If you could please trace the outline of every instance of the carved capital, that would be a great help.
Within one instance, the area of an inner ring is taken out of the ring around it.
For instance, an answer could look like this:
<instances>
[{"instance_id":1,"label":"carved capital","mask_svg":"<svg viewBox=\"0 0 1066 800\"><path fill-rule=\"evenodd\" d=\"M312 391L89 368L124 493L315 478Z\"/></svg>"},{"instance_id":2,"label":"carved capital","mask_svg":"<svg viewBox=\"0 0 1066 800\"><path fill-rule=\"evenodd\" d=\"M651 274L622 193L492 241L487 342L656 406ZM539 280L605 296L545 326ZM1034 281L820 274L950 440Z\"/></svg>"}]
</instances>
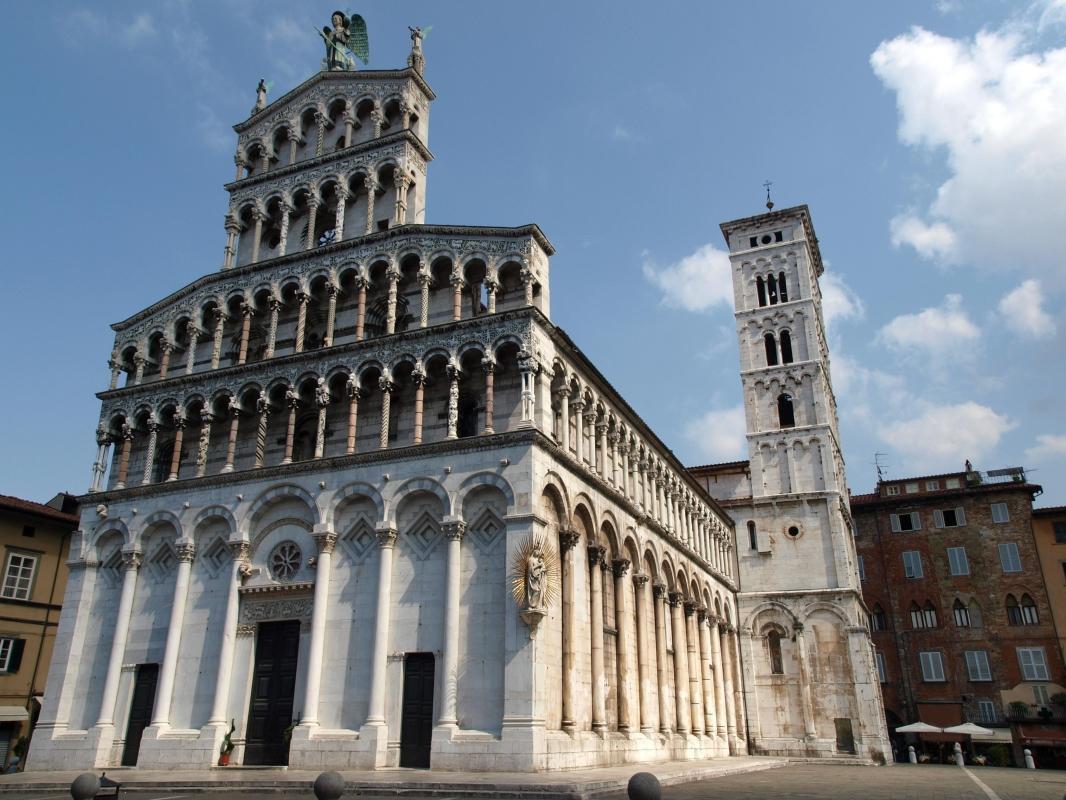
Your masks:
<instances>
[{"instance_id":1,"label":"carved capital","mask_svg":"<svg viewBox=\"0 0 1066 800\"><path fill-rule=\"evenodd\" d=\"M493 359L483 358L481 362L481 366L486 374L490 374L494 372L496 367L496 363Z\"/></svg>"},{"instance_id":2,"label":"carved capital","mask_svg":"<svg viewBox=\"0 0 1066 800\"><path fill-rule=\"evenodd\" d=\"M196 552L196 546L194 542L188 541L179 541L176 547L178 562L186 562L190 563L194 560Z\"/></svg>"},{"instance_id":3,"label":"carved capital","mask_svg":"<svg viewBox=\"0 0 1066 800\"><path fill-rule=\"evenodd\" d=\"M121 555L122 561L122 570L135 570L139 569L143 562L143 555L141 551L137 550L124 550Z\"/></svg>"},{"instance_id":4,"label":"carved capital","mask_svg":"<svg viewBox=\"0 0 1066 800\"><path fill-rule=\"evenodd\" d=\"M635 585L639 588L645 586L649 581L649 576L644 573L634 573L633 578L632 578Z\"/></svg>"},{"instance_id":5,"label":"carved capital","mask_svg":"<svg viewBox=\"0 0 1066 800\"><path fill-rule=\"evenodd\" d=\"M562 530L559 534L561 552L565 554L568 551L574 548L579 542L581 537L580 533L574 530Z\"/></svg>"},{"instance_id":6,"label":"carved capital","mask_svg":"<svg viewBox=\"0 0 1066 800\"><path fill-rule=\"evenodd\" d=\"M238 562L247 562L250 556L251 550L251 542L243 541L230 541L226 543L234 560Z\"/></svg>"},{"instance_id":7,"label":"carved capital","mask_svg":"<svg viewBox=\"0 0 1066 800\"><path fill-rule=\"evenodd\" d=\"M697 604L692 601L684 601L683 605L683 609L686 616L692 616L695 612L697 608Z\"/></svg>"},{"instance_id":8,"label":"carved capital","mask_svg":"<svg viewBox=\"0 0 1066 800\"><path fill-rule=\"evenodd\" d=\"M426 384L428 379L426 374L419 370L411 372L411 379L413 384L417 387L424 387Z\"/></svg>"},{"instance_id":9,"label":"carved capital","mask_svg":"<svg viewBox=\"0 0 1066 800\"><path fill-rule=\"evenodd\" d=\"M697 607L696 611L698 622L702 624L706 620L708 611L706 606L702 605Z\"/></svg>"},{"instance_id":10,"label":"carved capital","mask_svg":"<svg viewBox=\"0 0 1066 800\"><path fill-rule=\"evenodd\" d=\"M96 431L96 439L98 446L104 446L109 444L112 442L112 438L109 432L104 427L99 427Z\"/></svg>"},{"instance_id":11,"label":"carved capital","mask_svg":"<svg viewBox=\"0 0 1066 800\"><path fill-rule=\"evenodd\" d=\"M379 388L382 393L387 393L391 394L395 389L395 382L383 376L379 378Z\"/></svg>"},{"instance_id":12,"label":"carved capital","mask_svg":"<svg viewBox=\"0 0 1066 800\"><path fill-rule=\"evenodd\" d=\"M397 536L397 532L395 528L391 527L377 528L376 535L379 546L383 548L390 548L394 546Z\"/></svg>"},{"instance_id":13,"label":"carved capital","mask_svg":"<svg viewBox=\"0 0 1066 800\"><path fill-rule=\"evenodd\" d=\"M652 585L653 597L657 600L662 600L666 595L666 585L660 582L657 582Z\"/></svg>"},{"instance_id":14,"label":"carved capital","mask_svg":"<svg viewBox=\"0 0 1066 800\"><path fill-rule=\"evenodd\" d=\"M381 188L375 178L371 176L364 177L364 187L368 194L375 194L380 192Z\"/></svg>"},{"instance_id":15,"label":"carved capital","mask_svg":"<svg viewBox=\"0 0 1066 800\"><path fill-rule=\"evenodd\" d=\"M606 548L595 544L588 546L587 551L590 567L600 566L602 568L606 568Z\"/></svg>"},{"instance_id":16,"label":"carved capital","mask_svg":"<svg viewBox=\"0 0 1066 800\"><path fill-rule=\"evenodd\" d=\"M611 569L616 578L623 578L630 568L631 564L631 560L622 558L624 559L616 559L611 562Z\"/></svg>"},{"instance_id":17,"label":"carved capital","mask_svg":"<svg viewBox=\"0 0 1066 800\"><path fill-rule=\"evenodd\" d=\"M337 532L332 531L321 531L311 534L319 553L325 553L329 554L333 552L338 538Z\"/></svg>"},{"instance_id":18,"label":"carved capital","mask_svg":"<svg viewBox=\"0 0 1066 800\"><path fill-rule=\"evenodd\" d=\"M429 287L432 283L432 277L430 273L423 271L419 271L416 276L417 281L420 287Z\"/></svg>"},{"instance_id":19,"label":"carved capital","mask_svg":"<svg viewBox=\"0 0 1066 800\"><path fill-rule=\"evenodd\" d=\"M673 608L680 607L684 596L679 592L669 592L667 596L667 603Z\"/></svg>"},{"instance_id":20,"label":"carved capital","mask_svg":"<svg viewBox=\"0 0 1066 800\"><path fill-rule=\"evenodd\" d=\"M457 520L445 523L442 527L445 537L452 541L461 541L466 529L466 522Z\"/></svg>"}]
</instances>

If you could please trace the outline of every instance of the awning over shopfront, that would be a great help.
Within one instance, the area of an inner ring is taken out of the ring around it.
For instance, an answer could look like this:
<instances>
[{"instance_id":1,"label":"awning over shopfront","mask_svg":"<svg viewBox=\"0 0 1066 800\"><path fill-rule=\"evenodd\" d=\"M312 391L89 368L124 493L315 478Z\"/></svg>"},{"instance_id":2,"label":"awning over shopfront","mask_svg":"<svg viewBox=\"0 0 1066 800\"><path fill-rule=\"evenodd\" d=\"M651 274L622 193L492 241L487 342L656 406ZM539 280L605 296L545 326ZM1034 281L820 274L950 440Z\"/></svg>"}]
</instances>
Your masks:
<instances>
[{"instance_id":1,"label":"awning over shopfront","mask_svg":"<svg viewBox=\"0 0 1066 800\"><path fill-rule=\"evenodd\" d=\"M8 722L23 721L29 718L27 710L19 706L0 706L0 722Z\"/></svg>"},{"instance_id":2,"label":"awning over shopfront","mask_svg":"<svg viewBox=\"0 0 1066 800\"><path fill-rule=\"evenodd\" d=\"M1024 745L1054 747L1066 747L1066 726L1059 724L1047 724L1035 723L1017 723L1018 744Z\"/></svg>"}]
</instances>

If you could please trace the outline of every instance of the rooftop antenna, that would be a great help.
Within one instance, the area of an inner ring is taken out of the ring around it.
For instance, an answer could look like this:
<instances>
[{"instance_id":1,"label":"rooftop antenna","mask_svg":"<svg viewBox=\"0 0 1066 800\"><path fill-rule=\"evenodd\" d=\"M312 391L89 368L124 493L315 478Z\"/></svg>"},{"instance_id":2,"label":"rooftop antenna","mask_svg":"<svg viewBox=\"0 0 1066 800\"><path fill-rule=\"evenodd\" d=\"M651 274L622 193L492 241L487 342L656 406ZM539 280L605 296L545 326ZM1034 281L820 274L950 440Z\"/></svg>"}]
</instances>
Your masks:
<instances>
[{"instance_id":1,"label":"rooftop antenna","mask_svg":"<svg viewBox=\"0 0 1066 800\"><path fill-rule=\"evenodd\" d=\"M773 184L773 182L769 180L766 180L763 185L765 187L767 195L766 200L766 206L768 210L772 211L774 204L770 196L770 188Z\"/></svg>"},{"instance_id":2,"label":"rooftop antenna","mask_svg":"<svg viewBox=\"0 0 1066 800\"><path fill-rule=\"evenodd\" d=\"M887 472L887 465L882 463L882 459L885 457L885 453L875 452L875 465L878 477L878 481L879 483L883 481L885 477L885 473Z\"/></svg>"}]
</instances>

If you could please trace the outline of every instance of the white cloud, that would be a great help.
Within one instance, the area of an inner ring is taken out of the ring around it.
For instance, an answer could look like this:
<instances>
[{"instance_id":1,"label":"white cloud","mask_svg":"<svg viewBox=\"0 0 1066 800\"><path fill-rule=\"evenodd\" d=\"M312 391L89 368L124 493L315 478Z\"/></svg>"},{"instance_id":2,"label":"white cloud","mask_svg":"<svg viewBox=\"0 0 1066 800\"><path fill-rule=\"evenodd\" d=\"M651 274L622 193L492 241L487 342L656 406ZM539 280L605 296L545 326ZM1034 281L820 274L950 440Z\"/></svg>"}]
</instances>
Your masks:
<instances>
[{"instance_id":1,"label":"white cloud","mask_svg":"<svg viewBox=\"0 0 1066 800\"><path fill-rule=\"evenodd\" d=\"M861 299L846 283L839 274L826 271L819 281L822 297L823 316L826 327L831 328L838 322L850 319L860 320L865 317L865 307Z\"/></svg>"},{"instance_id":2,"label":"white cloud","mask_svg":"<svg viewBox=\"0 0 1066 800\"><path fill-rule=\"evenodd\" d=\"M738 460L746 457L746 426L743 407L739 405L731 408L711 410L685 425L684 436L693 443L692 451L705 463L714 463Z\"/></svg>"},{"instance_id":3,"label":"white cloud","mask_svg":"<svg viewBox=\"0 0 1066 800\"><path fill-rule=\"evenodd\" d=\"M962 296L957 294L948 294L942 306L927 308L917 313L900 315L881 328L877 335L877 340L892 349L905 353L920 352L935 359L944 356L962 357L972 351L972 346L980 337L980 331L962 307Z\"/></svg>"},{"instance_id":4,"label":"white cloud","mask_svg":"<svg viewBox=\"0 0 1066 800\"><path fill-rule=\"evenodd\" d=\"M263 37L271 52L271 62L286 79L295 81L305 77L309 66L315 64L314 56L320 48L318 40L307 36L308 27L289 17L274 17L264 31Z\"/></svg>"},{"instance_id":5,"label":"white cloud","mask_svg":"<svg viewBox=\"0 0 1066 800\"><path fill-rule=\"evenodd\" d=\"M892 221L892 242L913 247L923 256L934 261L970 263L992 269L1020 269L1030 274L1054 277L1056 283L1066 284L1066 264L1057 245L1058 233L1066 227L1066 140L1066 48L1034 51L1031 41L1039 23L1016 19L999 31L981 31L972 40L947 38L919 27L881 44L869 59L875 74L896 96L900 120L898 134L902 143L943 156L949 174L924 214L902 214ZM1063 0L1046 1L1034 7L1044 25L1061 16Z\"/></svg>"},{"instance_id":6,"label":"white cloud","mask_svg":"<svg viewBox=\"0 0 1066 800\"><path fill-rule=\"evenodd\" d=\"M129 46L135 46L155 37L157 32L151 15L147 13L141 13L134 18L130 23L122 27L119 35L122 41Z\"/></svg>"},{"instance_id":7,"label":"white cloud","mask_svg":"<svg viewBox=\"0 0 1066 800\"><path fill-rule=\"evenodd\" d=\"M899 474L918 474L925 472L961 468L966 459L977 461L994 450L1005 433L1016 427L1016 423L986 406L973 402L927 406L918 418L886 424L878 430L878 437L906 459Z\"/></svg>"},{"instance_id":8,"label":"white cloud","mask_svg":"<svg viewBox=\"0 0 1066 800\"><path fill-rule=\"evenodd\" d=\"M1003 297L998 304L998 309L1005 325L1010 329L1023 336L1034 339L1048 338L1056 333L1056 325L1053 319L1043 308L1042 303L1044 295L1039 280L1029 279Z\"/></svg>"},{"instance_id":9,"label":"white cloud","mask_svg":"<svg viewBox=\"0 0 1066 800\"><path fill-rule=\"evenodd\" d=\"M1059 459L1066 459L1066 435L1044 434L1037 436L1037 444L1025 450L1026 461L1041 462Z\"/></svg>"},{"instance_id":10,"label":"white cloud","mask_svg":"<svg viewBox=\"0 0 1066 800\"><path fill-rule=\"evenodd\" d=\"M711 244L706 244L694 253L666 266L659 266L646 257L643 266L644 276L663 292L662 300L666 305L696 312L708 310L717 305L733 306L733 295L731 269L727 253Z\"/></svg>"},{"instance_id":11,"label":"white cloud","mask_svg":"<svg viewBox=\"0 0 1066 800\"><path fill-rule=\"evenodd\" d=\"M620 124L615 124L611 131L611 138L617 141L630 142L637 140L634 133L628 128Z\"/></svg>"}]
</instances>

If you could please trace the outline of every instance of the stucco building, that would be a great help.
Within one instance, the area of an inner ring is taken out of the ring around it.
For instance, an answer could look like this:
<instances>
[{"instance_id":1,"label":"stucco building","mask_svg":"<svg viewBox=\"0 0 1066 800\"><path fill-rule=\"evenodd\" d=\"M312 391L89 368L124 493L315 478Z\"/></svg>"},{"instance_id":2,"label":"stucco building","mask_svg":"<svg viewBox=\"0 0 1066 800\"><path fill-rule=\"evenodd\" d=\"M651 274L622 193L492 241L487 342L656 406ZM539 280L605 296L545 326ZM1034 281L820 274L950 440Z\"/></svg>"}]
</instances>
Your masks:
<instances>
[{"instance_id":1,"label":"stucco building","mask_svg":"<svg viewBox=\"0 0 1066 800\"><path fill-rule=\"evenodd\" d=\"M0 546L3 550L3 575L0 579L0 763L5 764L20 739L30 737L38 714L53 650L66 583L70 541L78 522L76 499L61 492L46 505L0 494Z\"/></svg>"},{"instance_id":2,"label":"stucco building","mask_svg":"<svg viewBox=\"0 0 1066 800\"><path fill-rule=\"evenodd\" d=\"M889 727L921 719L940 725L970 722L1000 724L1011 712L1011 703L1024 703L1034 716L1066 683L1066 672L1034 534L1032 500L1041 488L1029 482L1021 468L980 472L968 466L961 472L879 481L876 492L850 498L861 565L863 595L868 604Z\"/></svg>"},{"instance_id":3,"label":"stucco building","mask_svg":"<svg viewBox=\"0 0 1066 800\"><path fill-rule=\"evenodd\" d=\"M1060 652L1066 659L1066 506L1032 509L1032 531L1053 617Z\"/></svg>"}]
</instances>

